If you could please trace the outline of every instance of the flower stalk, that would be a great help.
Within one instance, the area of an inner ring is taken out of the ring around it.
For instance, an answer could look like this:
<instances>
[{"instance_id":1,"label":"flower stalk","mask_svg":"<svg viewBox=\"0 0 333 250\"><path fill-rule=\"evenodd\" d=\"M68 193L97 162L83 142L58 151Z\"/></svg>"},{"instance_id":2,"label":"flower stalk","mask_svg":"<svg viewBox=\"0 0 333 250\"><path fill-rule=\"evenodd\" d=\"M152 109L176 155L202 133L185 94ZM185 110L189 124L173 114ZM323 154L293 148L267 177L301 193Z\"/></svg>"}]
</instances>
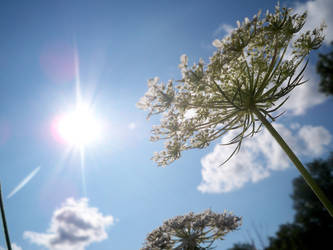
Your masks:
<instances>
[{"instance_id":1,"label":"flower stalk","mask_svg":"<svg viewBox=\"0 0 333 250\"><path fill-rule=\"evenodd\" d=\"M283 139L280 135L266 118L258 110L254 108L253 111L257 117L268 130L284 151L288 156L289 158L294 164L301 174L302 176L315 194L332 217L333 217L333 206L332 204L322 190L317 184L306 169L298 158Z\"/></svg>"},{"instance_id":2,"label":"flower stalk","mask_svg":"<svg viewBox=\"0 0 333 250\"><path fill-rule=\"evenodd\" d=\"M181 56L179 66L183 77L175 83L171 80L166 83L160 82L157 77L148 81L148 90L138 103L138 107L148 111L148 118L152 115L163 114L159 125L153 126L151 141L165 140L164 150L154 153L152 159L160 166L166 166L180 158L183 151L196 148L205 148L213 141L229 133L236 135L224 145L236 145L235 149L223 164L240 150L243 140L247 137L251 137L260 131L261 125L265 126L287 154L313 191L333 218L333 207L319 187L313 180L302 164L270 123L280 116L277 112L286 102L291 92L297 87L305 83L303 75L309 61L309 53L319 48L324 40L325 23L311 31L300 32L305 24L307 13L295 14L288 8L280 8L279 3L272 14L268 10L263 18L260 11L251 19L245 17L244 22L237 22L238 27L222 40L217 39L212 43L217 49L206 65L202 59L190 68L186 54Z\"/></svg>"},{"instance_id":3,"label":"flower stalk","mask_svg":"<svg viewBox=\"0 0 333 250\"><path fill-rule=\"evenodd\" d=\"M2 195L1 186L1 182L0 185L0 206L2 219L4 232L5 234L6 243L7 247L8 250L12 250L10 241L9 234L7 226L5 214L3 202Z\"/></svg>"}]
</instances>

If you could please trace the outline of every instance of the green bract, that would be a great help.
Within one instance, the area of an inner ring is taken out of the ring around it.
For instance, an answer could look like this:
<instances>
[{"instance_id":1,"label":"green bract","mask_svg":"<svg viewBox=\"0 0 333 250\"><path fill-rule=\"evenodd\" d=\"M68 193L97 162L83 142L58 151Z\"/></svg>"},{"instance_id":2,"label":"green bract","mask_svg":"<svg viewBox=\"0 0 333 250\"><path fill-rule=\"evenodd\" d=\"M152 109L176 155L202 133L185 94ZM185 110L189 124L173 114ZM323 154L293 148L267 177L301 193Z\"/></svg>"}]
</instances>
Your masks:
<instances>
[{"instance_id":1,"label":"green bract","mask_svg":"<svg viewBox=\"0 0 333 250\"><path fill-rule=\"evenodd\" d=\"M220 137L230 130L237 130L237 136L231 140L229 144L237 144L234 153L238 151L244 138L257 132L261 125L258 114L273 120L277 117L274 112L278 110L286 101L289 93L297 86L303 83L302 76L307 64L306 62L296 74L296 70L307 56L311 50L319 48L324 38L323 33L324 25L314 30L299 34L305 22L306 14L293 14L291 9L281 8L277 5L273 14L268 12L262 19L260 12L250 20L246 18L243 23L237 22L238 26L229 36L222 40L216 40L212 43L217 49L207 65L201 60L189 68L187 55L182 55L180 67L182 75L182 79L176 82L160 83L159 79L155 78L148 81L148 91L140 100L136 106L149 112L148 116L163 113L160 125L153 127L151 141L165 139L165 150L154 154L153 159L160 166L166 166L180 157L182 151L193 148L203 148L208 146L210 142Z\"/></svg>"}]
</instances>

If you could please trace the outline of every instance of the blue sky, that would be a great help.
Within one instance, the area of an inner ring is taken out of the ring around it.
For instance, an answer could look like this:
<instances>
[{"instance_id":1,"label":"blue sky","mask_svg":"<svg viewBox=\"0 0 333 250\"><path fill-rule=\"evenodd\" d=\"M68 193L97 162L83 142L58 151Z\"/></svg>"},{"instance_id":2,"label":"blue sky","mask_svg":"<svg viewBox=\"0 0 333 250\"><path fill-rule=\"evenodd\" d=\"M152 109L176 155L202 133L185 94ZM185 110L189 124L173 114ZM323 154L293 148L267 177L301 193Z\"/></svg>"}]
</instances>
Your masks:
<instances>
[{"instance_id":1,"label":"blue sky","mask_svg":"<svg viewBox=\"0 0 333 250\"><path fill-rule=\"evenodd\" d=\"M190 64L202 57L206 62L215 49L211 44L214 39L224 37L230 28L236 26L236 21L256 14L258 10L274 9L275 1L159 1L2 1L0 5L0 107L0 176L11 240L20 248L25 250L46 249L50 244L50 225L57 229L60 224L66 226L69 218L58 216L63 213L81 215L96 226L85 232L89 239L71 249L115 249L119 250L138 249L142 246L146 235L168 218L191 211L198 212L210 208L216 212L223 212L225 208L244 218L241 230L226 235L226 240L217 242L218 249L226 249L234 243L255 238L255 227L265 238L274 234L280 224L292 221L294 213L290 196L292 189L292 180L299 174L264 132L243 146L243 151L229 163L229 167L214 175L209 174L217 162L222 161L230 149L218 146L219 141L205 149L185 152L181 159L166 168L159 168L150 159L153 152L162 150L163 144L149 142L151 125L158 123L158 117L146 121L146 113L136 108L136 103L147 90L147 79L157 76L164 81L181 77L178 67L180 55L188 54ZM305 76L310 82L296 90L286 106L286 115L280 118L275 125L305 163L317 157L325 157L332 148L333 120L330 115L333 105L332 100L317 92L319 77L315 74L316 55L314 51ZM63 113L72 109L76 102L76 84L79 80L81 88L82 99L91 105L97 118L103 121L104 129L100 140L85 147L84 168L79 150L57 140L52 129L55 120ZM331 16L333 5L329 0L316 0L309 2L281 1L281 5L309 11L307 29L317 25L324 19L328 26L325 44L333 40L332 28L333 20ZM26 185L15 194L9 195L31 172L35 174ZM0 246L5 246L4 237L0 237ZM324 53L328 48L324 46L318 51ZM245 164L243 171L239 171L239 166ZM75 70L76 65L79 69L79 75Z\"/></svg>"}]
</instances>

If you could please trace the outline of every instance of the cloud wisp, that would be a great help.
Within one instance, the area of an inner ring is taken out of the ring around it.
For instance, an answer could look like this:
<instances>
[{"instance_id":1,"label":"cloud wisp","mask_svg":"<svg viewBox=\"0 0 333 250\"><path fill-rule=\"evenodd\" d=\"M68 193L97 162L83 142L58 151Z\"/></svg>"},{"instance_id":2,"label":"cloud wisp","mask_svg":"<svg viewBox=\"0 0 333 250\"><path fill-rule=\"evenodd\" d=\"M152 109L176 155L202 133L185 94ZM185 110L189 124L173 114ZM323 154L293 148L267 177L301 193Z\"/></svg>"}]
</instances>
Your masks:
<instances>
[{"instance_id":1,"label":"cloud wisp","mask_svg":"<svg viewBox=\"0 0 333 250\"><path fill-rule=\"evenodd\" d=\"M230 35L232 31L233 31L235 27L232 26L228 24L221 24L214 32L213 36L216 37L220 37L221 35L226 36Z\"/></svg>"},{"instance_id":2,"label":"cloud wisp","mask_svg":"<svg viewBox=\"0 0 333 250\"><path fill-rule=\"evenodd\" d=\"M283 107L290 114L294 116L303 115L305 114L307 110L326 101L328 98L323 93L319 92L319 86L318 84L320 80L318 75L316 74L314 66L309 64L304 74L303 78L306 82L295 89L291 94L288 100ZM296 73L295 75L297 75L297 71Z\"/></svg>"},{"instance_id":3,"label":"cloud wisp","mask_svg":"<svg viewBox=\"0 0 333 250\"><path fill-rule=\"evenodd\" d=\"M233 148L219 145L215 146L214 151L202 158L201 162L202 166L202 181L198 188L199 191L205 193L224 193L239 189L249 182L255 183L270 176L273 171L282 170L291 166L291 163L281 148L267 130L264 130L252 138L245 140L239 153L224 165L219 166L233 150ZM281 124L275 123L274 126L280 134L295 151L298 156L308 156L315 157L319 156L326 151L326 147L331 143L332 136L328 130L321 126L316 127L308 125L295 129L299 126L293 126L292 130ZM222 143L226 143L229 139L233 137L233 133L229 133L222 139Z\"/></svg>"},{"instance_id":4,"label":"cloud wisp","mask_svg":"<svg viewBox=\"0 0 333 250\"><path fill-rule=\"evenodd\" d=\"M27 177L26 177L13 189L7 197L7 199L11 198L14 195L26 185L39 171L40 169L40 167L35 168Z\"/></svg>"},{"instance_id":5,"label":"cloud wisp","mask_svg":"<svg viewBox=\"0 0 333 250\"><path fill-rule=\"evenodd\" d=\"M94 242L99 242L105 240L108 236L106 230L106 228L114 223L114 219L112 215L105 216L100 213L97 208L88 206L88 198L83 198L76 200L72 198L68 198L62 205L61 207L54 211L49 228L46 233L40 233L29 231L25 231L23 237L30 240L31 242L45 247L51 250L69 250L73 249L80 250L84 250L89 245Z\"/></svg>"},{"instance_id":6,"label":"cloud wisp","mask_svg":"<svg viewBox=\"0 0 333 250\"><path fill-rule=\"evenodd\" d=\"M22 250L22 247L19 246L14 243L11 244L12 250ZM6 250L6 248L0 246L0 250Z\"/></svg>"}]
</instances>

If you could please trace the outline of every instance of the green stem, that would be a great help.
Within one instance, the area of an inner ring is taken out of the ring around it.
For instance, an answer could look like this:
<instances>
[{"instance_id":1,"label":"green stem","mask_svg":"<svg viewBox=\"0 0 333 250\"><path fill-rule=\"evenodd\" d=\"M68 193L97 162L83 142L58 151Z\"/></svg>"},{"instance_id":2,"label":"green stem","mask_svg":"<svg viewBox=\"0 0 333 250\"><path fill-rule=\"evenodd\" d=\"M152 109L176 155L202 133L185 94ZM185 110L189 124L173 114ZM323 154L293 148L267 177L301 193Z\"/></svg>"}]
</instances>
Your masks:
<instances>
[{"instance_id":1,"label":"green stem","mask_svg":"<svg viewBox=\"0 0 333 250\"><path fill-rule=\"evenodd\" d=\"M2 219L4 231L6 240L7 248L8 250L12 250L11 244L10 242L9 235L7 227L7 225L6 221L4 208L3 203L1 188L1 182L0 184L0 206Z\"/></svg>"},{"instance_id":2,"label":"green stem","mask_svg":"<svg viewBox=\"0 0 333 250\"><path fill-rule=\"evenodd\" d=\"M279 144L299 171L305 180L308 185L316 195L319 199L323 205L328 211L331 216L333 217L333 208L332 204L328 199L326 195L324 194L322 190L317 184L303 165L284 140L265 117L265 116L261 114L261 112L256 109L253 110L253 111L259 120L262 122Z\"/></svg>"}]
</instances>

